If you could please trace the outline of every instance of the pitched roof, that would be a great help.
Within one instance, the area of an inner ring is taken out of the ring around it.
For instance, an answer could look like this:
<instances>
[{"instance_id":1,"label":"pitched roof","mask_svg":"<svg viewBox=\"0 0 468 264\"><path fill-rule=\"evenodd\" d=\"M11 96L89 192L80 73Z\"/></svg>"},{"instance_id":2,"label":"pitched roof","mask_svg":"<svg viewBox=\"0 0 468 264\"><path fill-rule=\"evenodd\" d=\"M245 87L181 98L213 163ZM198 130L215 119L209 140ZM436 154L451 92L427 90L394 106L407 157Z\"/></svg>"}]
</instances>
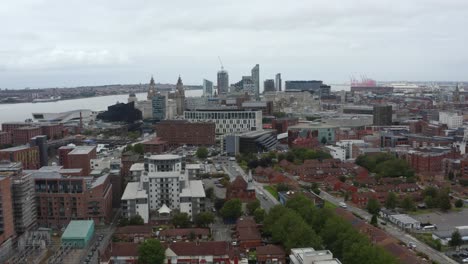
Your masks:
<instances>
[{"instance_id":1,"label":"pitched roof","mask_svg":"<svg viewBox=\"0 0 468 264\"><path fill-rule=\"evenodd\" d=\"M138 248L139 244L135 243L127 242L118 242L116 243L112 243L112 249L111 256L116 257L137 257L138 255Z\"/></svg>"},{"instance_id":2,"label":"pitched roof","mask_svg":"<svg viewBox=\"0 0 468 264\"><path fill-rule=\"evenodd\" d=\"M247 183L242 176L237 176L235 180L229 185L229 188L231 188L246 189L247 187Z\"/></svg>"},{"instance_id":3,"label":"pitched roof","mask_svg":"<svg viewBox=\"0 0 468 264\"><path fill-rule=\"evenodd\" d=\"M191 233L195 234L196 235L201 235L205 236L209 235L209 229L207 228L180 228L178 229L168 229L160 231L160 236L168 237L183 236L187 236Z\"/></svg>"},{"instance_id":4,"label":"pitched roof","mask_svg":"<svg viewBox=\"0 0 468 264\"><path fill-rule=\"evenodd\" d=\"M178 242L170 244L169 247L176 255L181 256L217 256L228 255L229 251L229 243L222 241L209 241L207 242Z\"/></svg>"},{"instance_id":5,"label":"pitched roof","mask_svg":"<svg viewBox=\"0 0 468 264\"><path fill-rule=\"evenodd\" d=\"M284 250L281 246L268 244L270 245L261 246L256 248L256 254L259 255L286 255L285 251Z\"/></svg>"},{"instance_id":6,"label":"pitched roof","mask_svg":"<svg viewBox=\"0 0 468 264\"><path fill-rule=\"evenodd\" d=\"M152 226L148 225L130 225L128 226L118 227L115 232L115 234L136 234L134 233L143 234L147 234L145 233L151 234L152 232Z\"/></svg>"}]
</instances>

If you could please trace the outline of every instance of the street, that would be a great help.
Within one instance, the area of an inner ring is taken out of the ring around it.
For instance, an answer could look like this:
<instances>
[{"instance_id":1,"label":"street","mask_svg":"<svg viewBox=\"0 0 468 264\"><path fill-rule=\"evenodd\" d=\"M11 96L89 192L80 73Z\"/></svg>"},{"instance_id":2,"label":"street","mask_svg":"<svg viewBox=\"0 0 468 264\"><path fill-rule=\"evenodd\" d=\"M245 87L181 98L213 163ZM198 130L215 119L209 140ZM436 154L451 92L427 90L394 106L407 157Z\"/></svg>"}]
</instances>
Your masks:
<instances>
[{"instance_id":1,"label":"street","mask_svg":"<svg viewBox=\"0 0 468 264\"><path fill-rule=\"evenodd\" d=\"M267 212L275 205L279 204L279 201L263 188L264 184L256 182L252 179L256 193L256 197L260 202L262 208ZM248 176L238 164L234 161L228 161L223 164L224 171L229 175L231 182L239 175L243 177L246 182L248 182Z\"/></svg>"},{"instance_id":2,"label":"street","mask_svg":"<svg viewBox=\"0 0 468 264\"><path fill-rule=\"evenodd\" d=\"M421 242L409 234L406 233L393 225L390 223L385 226L380 225L380 228L398 240L403 241L407 246L411 242L415 244L416 248L415 250L425 254L432 260L436 261L439 263L452 263L456 264L457 262L449 258L443 253L436 250ZM370 222L371 216L368 212L356 207L354 207L347 203L347 210L355 214L360 216L368 222ZM343 202L343 199L337 198L321 190L320 195L322 198L338 206L340 202Z\"/></svg>"}]
</instances>

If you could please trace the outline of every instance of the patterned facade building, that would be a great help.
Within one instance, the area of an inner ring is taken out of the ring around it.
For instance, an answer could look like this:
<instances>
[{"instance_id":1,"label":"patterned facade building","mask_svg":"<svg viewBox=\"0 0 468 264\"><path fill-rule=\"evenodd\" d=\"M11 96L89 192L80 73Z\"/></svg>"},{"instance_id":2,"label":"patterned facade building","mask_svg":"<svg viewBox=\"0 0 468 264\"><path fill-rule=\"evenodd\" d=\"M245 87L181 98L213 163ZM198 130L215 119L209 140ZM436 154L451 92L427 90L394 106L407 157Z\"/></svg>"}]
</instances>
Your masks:
<instances>
[{"instance_id":1,"label":"patterned facade building","mask_svg":"<svg viewBox=\"0 0 468 264\"><path fill-rule=\"evenodd\" d=\"M170 145L214 145L216 140L215 136L215 132L216 128L215 123L208 122L200 123L191 123L184 120L166 120L155 125L155 129L159 137Z\"/></svg>"}]
</instances>

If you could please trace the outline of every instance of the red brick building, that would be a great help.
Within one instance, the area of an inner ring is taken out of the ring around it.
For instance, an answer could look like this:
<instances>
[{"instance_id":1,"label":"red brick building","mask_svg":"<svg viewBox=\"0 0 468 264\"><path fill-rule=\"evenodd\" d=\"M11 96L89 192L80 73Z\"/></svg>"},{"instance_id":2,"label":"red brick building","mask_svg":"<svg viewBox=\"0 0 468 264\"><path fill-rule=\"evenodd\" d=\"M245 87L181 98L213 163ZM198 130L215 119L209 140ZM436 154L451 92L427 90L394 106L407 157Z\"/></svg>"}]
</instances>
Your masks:
<instances>
[{"instance_id":1,"label":"red brick building","mask_svg":"<svg viewBox=\"0 0 468 264\"><path fill-rule=\"evenodd\" d=\"M19 146L0 150L0 160L8 160L14 162L21 162L24 169L30 170L39 169L40 167L40 163L39 150L37 146L31 147L28 145L22 145L24 146Z\"/></svg>"},{"instance_id":2,"label":"red brick building","mask_svg":"<svg viewBox=\"0 0 468 264\"><path fill-rule=\"evenodd\" d=\"M271 245L260 246L256 248L257 263L260 264L271 264L269 263L285 264L286 262L286 253L284 249L280 246L276 245L273 245L269 244Z\"/></svg>"},{"instance_id":3,"label":"red brick building","mask_svg":"<svg viewBox=\"0 0 468 264\"><path fill-rule=\"evenodd\" d=\"M12 144L12 137L10 132L8 132L0 131L0 147L4 145L8 145Z\"/></svg>"},{"instance_id":4,"label":"red brick building","mask_svg":"<svg viewBox=\"0 0 468 264\"><path fill-rule=\"evenodd\" d=\"M60 165L64 166L65 169L72 169L77 168L82 169L82 176L86 176L90 175L91 167L90 160L97 158L96 150L96 146L64 146L59 148L58 152Z\"/></svg>"},{"instance_id":5,"label":"red brick building","mask_svg":"<svg viewBox=\"0 0 468 264\"><path fill-rule=\"evenodd\" d=\"M165 263L169 264L178 263L182 263L201 264L208 263L207 260L210 260L210 263L220 263L229 264L233 263L232 258L233 254L233 250L230 246L228 242L222 241L211 241L207 242L181 242L173 243L169 244L166 250L166 259Z\"/></svg>"},{"instance_id":6,"label":"red brick building","mask_svg":"<svg viewBox=\"0 0 468 264\"><path fill-rule=\"evenodd\" d=\"M37 127L27 126L29 127L21 127L17 128L12 131L13 139L13 144L18 145L26 144L29 143L30 139L34 137L38 136L42 134L42 132L41 128Z\"/></svg>"},{"instance_id":7,"label":"red brick building","mask_svg":"<svg viewBox=\"0 0 468 264\"><path fill-rule=\"evenodd\" d=\"M109 223L112 218L112 190L109 178L107 175L98 178L84 177L63 177L57 172L53 172L45 174L39 172L39 175L34 175L36 198L37 196L37 205L38 223L40 226L60 228L66 226L70 220L78 220L89 219L94 220L96 224L103 223Z\"/></svg>"},{"instance_id":8,"label":"red brick building","mask_svg":"<svg viewBox=\"0 0 468 264\"><path fill-rule=\"evenodd\" d=\"M226 200L236 199L240 199L243 202L247 202L252 201L256 199L255 189L246 182L242 176L237 176L235 180L228 185L226 192Z\"/></svg>"},{"instance_id":9,"label":"red brick building","mask_svg":"<svg viewBox=\"0 0 468 264\"><path fill-rule=\"evenodd\" d=\"M63 124L46 124L40 126L42 135L46 135L49 140L54 139L59 139L63 138L63 133L64 129Z\"/></svg>"},{"instance_id":10,"label":"red brick building","mask_svg":"<svg viewBox=\"0 0 468 264\"><path fill-rule=\"evenodd\" d=\"M276 129L278 134L284 133L288 132L288 127L291 126L296 125L299 123L299 119L297 118L277 118L272 120L271 127L272 129Z\"/></svg>"},{"instance_id":11,"label":"red brick building","mask_svg":"<svg viewBox=\"0 0 468 264\"><path fill-rule=\"evenodd\" d=\"M130 225L128 226L118 227L114 233L114 237L119 241L125 242L129 242L138 243L153 237L153 227L150 225Z\"/></svg>"},{"instance_id":12,"label":"red brick building","mask_svg":"<svg viewBox=\"0 0 468 264\"><path fill-rule=\"evenodd\" d=\"M13 206L11 190L11 181L10 177L6 176L0 176L0 245L7 240L15 235L14 227L13 210Z\"/></svg>"},{"instance_id":13,"label":"red brick building","mask_svg":"<svg viewBox=\"0 0 468 264\"><path fill-rule=\"evenodd\" d=\"M159 137L170 145L215 145L215 123L190 123L184 120L167 120L159 123L155 125L155 129L158 136Z\"/></svg>"},{"instance_id":14,"label":"red brick building","mask_svg":"<svg viewBox=\"0 0 468 264\"><path fill-rule=\"evenodd\" d=\"M130 176L130 169L132 165L139 162L140 161L142 161L140 155L136 154L132 152L125 152L127 153L123 153L121 159L121 166L122 164L121 171L121 177L126 178Z\"/></svg>"},{"instance_id":15,"label":"red brick building","mask_svg":"<svg viewBox=\"0 0 468 264\"><path fill-rule=\"evenodd\" d=\"M161 140L162 139L158 137L142 143L144 147L144 153L159 154L161 154L169 150L169 146L167 141Z\"/></svg>"},{"instance_id":16,"label":"red brick building","mask_svg":"<svg viewBox=\"0 0 468 264\"><path fill-rule=\"evenodd\" d=\"M245 217L237 220L236 226L236 237L238 241L240 248L245 250L248 249L252 249L257 247L262 246L262 238L260 233L257 227L257 225L253 217Z\"/></svg>"},{"instance_id":17,"label":"red brick building","mask_svg":"<svg viewBox=\"0 0 468 264\"><path fill-rule=\"evenodd\" d=\"M22 127L27 127L31 125L31 124L23 122L8 122L6 123L2 123L2 131L7 132L8 132L12 133L14 129L16 129Z\"/></svg>"},{"instance_id":18,"label":"red brick building","mask_svg":"<svg viewBox=\"0 0 468 264\"><path fill-rule=\"evenodd\" d=\"M443 160L447 158L454 158L456 154L451 151L441 152L412 151L406 154L406 159L411 167L413 168L416 173L423 174L432 174L430 175L442 174L443 170Z\"/></svg>"}]
</instances>

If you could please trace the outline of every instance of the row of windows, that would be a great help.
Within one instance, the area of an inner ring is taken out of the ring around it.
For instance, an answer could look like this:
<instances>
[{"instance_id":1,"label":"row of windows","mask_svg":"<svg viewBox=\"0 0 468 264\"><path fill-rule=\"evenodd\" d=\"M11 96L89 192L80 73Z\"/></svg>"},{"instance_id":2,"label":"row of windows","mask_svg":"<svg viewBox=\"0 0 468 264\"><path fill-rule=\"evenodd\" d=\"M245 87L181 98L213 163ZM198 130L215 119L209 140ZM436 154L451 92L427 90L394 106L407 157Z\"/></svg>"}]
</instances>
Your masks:
<instances>
[{"instance_id":1,"label":"row of windows","mask_svg":"<svg viewBox=\"0 0 468 264\"><path fill-rule=\"evenodd\" d=\"M256 117L257 112L185 112L184 115L185 115L185 119L255 119Z\"/></svg>"}]
</instances>

